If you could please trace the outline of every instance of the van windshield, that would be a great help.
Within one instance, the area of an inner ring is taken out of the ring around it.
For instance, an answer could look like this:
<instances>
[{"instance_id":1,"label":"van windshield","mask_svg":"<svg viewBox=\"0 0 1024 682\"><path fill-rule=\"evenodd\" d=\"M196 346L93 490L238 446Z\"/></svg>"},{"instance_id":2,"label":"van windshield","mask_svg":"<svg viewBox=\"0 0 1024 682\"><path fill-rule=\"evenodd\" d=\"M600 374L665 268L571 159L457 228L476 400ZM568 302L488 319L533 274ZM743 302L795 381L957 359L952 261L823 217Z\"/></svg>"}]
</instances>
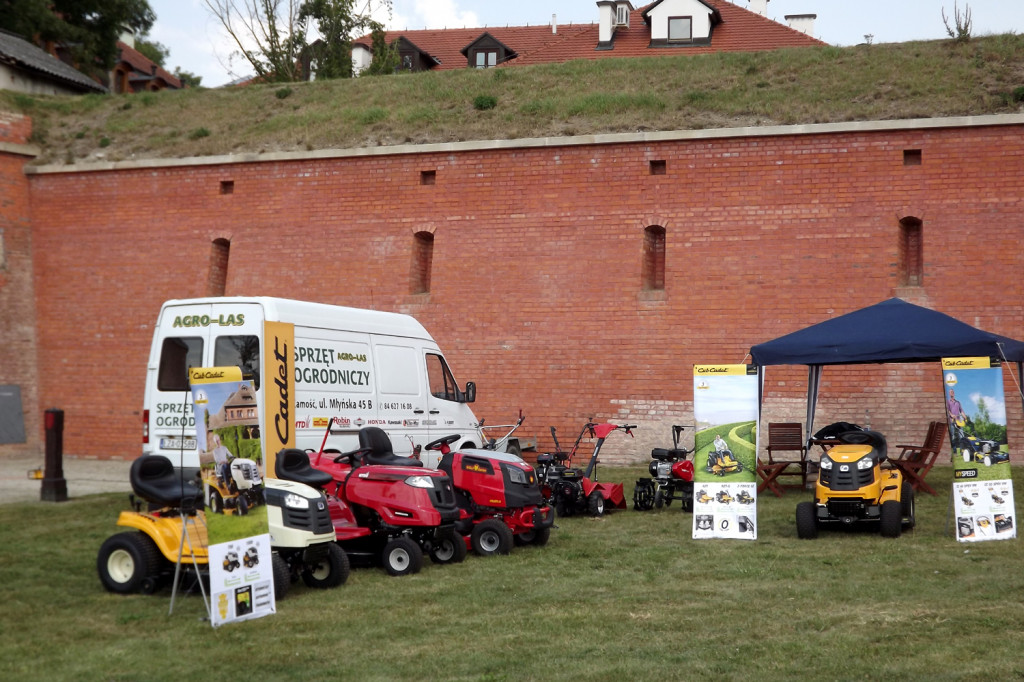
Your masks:
<instances>
[{"instance_id":1,"label":"van windshield","mask_svg":"<svg viewBox=\"0 0 1024 682\"><path fill-rule=\"evenodd\" d=\"M260 387L260 362L259 339L254 335L239 335L237 336L222 336L215 339L214 354L214 366L221 367L239 366L245 379L252 378L257 391Z\"/></svg>"},{"instance_id":2,"label":"van windshield","mask_svg":"<svg viewBox=\"0 0 1024 682\"><path fill-rule=\"evenodd\" d=\"M201 367L203 359L203 339L199 337L169 337L164 339L161 350L159 369L157 384L160 391L189 391L188 369L192 367Z\"/></svg>"}]
</instances>

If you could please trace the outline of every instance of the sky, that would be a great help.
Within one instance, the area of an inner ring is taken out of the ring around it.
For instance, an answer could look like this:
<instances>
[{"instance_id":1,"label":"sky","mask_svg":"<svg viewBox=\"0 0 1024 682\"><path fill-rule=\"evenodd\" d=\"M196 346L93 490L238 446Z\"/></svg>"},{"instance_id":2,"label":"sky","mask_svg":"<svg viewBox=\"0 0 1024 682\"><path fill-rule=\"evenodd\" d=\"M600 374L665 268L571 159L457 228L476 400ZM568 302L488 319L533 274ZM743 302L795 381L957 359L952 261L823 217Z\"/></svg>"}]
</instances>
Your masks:
<instances>
[{"instance_id":1,"label":"sky","mask_svg":"<svg viewBox=\"0 0 1024 682\"><path fill-rule=\"evenodd\" d=\"M834 0L768 0L768 17L783 23L789 14L817 14L813 36L833 45L848 46L863 43L869 33L873 43L945 39L947 35L942 16L943 10L954 27L954 0L861 0L854 2ZM509 2L490 0L394 0L390 20L386 15L379 18L391 29L421 29L425 28L548 25L555 13L559 25L574 23L596 23L598 16L596 0L513 0ZM253 72L244 61L230 55L236 49L202 0L148 0L157 18L149 37L171 49L166 65L170 71L177 67L202 77L202 86L216 87ZM1019 0L955 0L961 14L969 7L972 21L972 35L978 36L995 33L1024 33L1024 3ZM747 8L749 0L734 0L734 4ZM646 0L633 0L634 8L647 4Z\"/></svg>"}]
</instances>

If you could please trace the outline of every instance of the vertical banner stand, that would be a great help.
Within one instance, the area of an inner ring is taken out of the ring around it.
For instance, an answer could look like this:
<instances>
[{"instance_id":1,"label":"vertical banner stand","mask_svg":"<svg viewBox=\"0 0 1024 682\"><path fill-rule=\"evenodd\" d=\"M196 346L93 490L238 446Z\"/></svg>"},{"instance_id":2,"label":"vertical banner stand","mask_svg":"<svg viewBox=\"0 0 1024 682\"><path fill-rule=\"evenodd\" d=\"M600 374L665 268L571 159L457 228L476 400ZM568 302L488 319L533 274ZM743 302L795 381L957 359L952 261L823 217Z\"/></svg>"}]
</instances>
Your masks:
<instances>
[{"instance_id":1,"label":"vertical banner stand","mask_svg":"<svg viewBox=\"0 0 1024 682\"><path fill-rule=\"evenodd\" d=\"M180 512L181 514L182 528L172 590L169 615L173 615L173 610L181 575L181 565L185 540L190 525L196 530L195 537L200 537L196 509L187 509L183 507ZM190 545L190 552L208 619L212 619L211 604L207 596L194 551Z\"/></svg>"}]
</instances>

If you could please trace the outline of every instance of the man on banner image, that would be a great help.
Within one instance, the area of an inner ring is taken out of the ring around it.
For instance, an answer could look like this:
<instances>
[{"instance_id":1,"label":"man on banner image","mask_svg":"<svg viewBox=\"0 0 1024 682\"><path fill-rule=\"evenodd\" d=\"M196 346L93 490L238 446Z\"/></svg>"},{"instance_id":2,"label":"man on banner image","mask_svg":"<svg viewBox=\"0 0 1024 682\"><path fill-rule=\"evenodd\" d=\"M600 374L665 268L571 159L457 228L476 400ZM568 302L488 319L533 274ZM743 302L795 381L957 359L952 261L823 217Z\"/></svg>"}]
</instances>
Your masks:
<instances>
[{"instance_id":1,"label":"man on banner image","mask_svg":"<svg viewBox=\"0 0 1024 682\"><path fill-rule=\"evenodd\" d=\"M960 402L955 397L954 389L950 388L947 403L947 412L951 421L958 422L962 422L966 423L968 417L966 413L963 409Z\"/></svg>"}]
</instances>

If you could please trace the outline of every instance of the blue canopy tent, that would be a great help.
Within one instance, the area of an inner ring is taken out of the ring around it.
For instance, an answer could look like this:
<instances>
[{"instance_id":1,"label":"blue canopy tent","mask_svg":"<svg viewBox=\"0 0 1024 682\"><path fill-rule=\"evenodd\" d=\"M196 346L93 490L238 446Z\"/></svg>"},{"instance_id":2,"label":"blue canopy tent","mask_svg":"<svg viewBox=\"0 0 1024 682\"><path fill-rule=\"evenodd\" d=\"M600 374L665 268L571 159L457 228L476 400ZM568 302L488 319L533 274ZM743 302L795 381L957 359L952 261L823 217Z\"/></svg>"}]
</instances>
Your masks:
<instances>
[{"instance_id":1,"label":"blue canopy tent","mask_svg":"<svg viewBox=\"0 0 1024 682\"><path fill-rule=\"evenodd\" d=\"M897 297L811 326L752 347L750 353L753 363L761 368L768 365L808 365L807 438L811 438L821 372L824 365L939 361L944 357L990 357L1017 363L1018 388L1023 381L1024 342L977 329L948 315L906 302Z\"/></svg>"}]
</instances>

